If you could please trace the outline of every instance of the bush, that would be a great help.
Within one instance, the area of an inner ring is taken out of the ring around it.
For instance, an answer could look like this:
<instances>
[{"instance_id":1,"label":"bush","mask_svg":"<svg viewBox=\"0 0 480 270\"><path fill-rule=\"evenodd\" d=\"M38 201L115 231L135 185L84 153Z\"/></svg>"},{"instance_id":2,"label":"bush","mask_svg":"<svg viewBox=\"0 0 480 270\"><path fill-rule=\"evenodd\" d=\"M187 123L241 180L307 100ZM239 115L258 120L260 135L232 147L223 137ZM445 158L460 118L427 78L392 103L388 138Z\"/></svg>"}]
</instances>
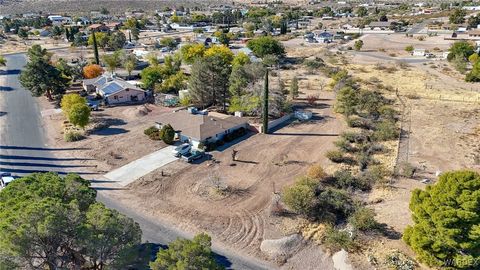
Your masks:
<instances>
[{"instance_id":1,"label":"bush","mask_svg":"<svg viewBox=\"0 0 480 270\"><path fill-rule=\"evenodd\" d=\"M367 129L371 129L371 121L368 120L368 119L357 117L348 117L347 120L347 124L349 127L356 128Z\"/></svg>"},{"instance_id":2,"label":"bush","mask_svg":"<svg viewBox=\"0 0 480 270\"><path fill-rule=\"evenodd\" d=\"M356 178L352 175L350 171L346 170L339 170L334 173L334 180L333 185L339 188L346 189L353 189L368 190L371 188L371 184L363 179L361 178Z\"/></svg>"},{"instance_id":3,"label":"bush","mask_svg":"<svg viewBox=\"0 0 480 270\"><path fill-rule=\"evenodd\" d=\"M402 164L401 162L398 173L399 175L404 177L411 178L414 176L416 169L413 165L407 162L403 162Z\"/></svg>"},{"instance_id":4,"label":"bush","mask_svg":"<svg viewBox=\"0 0 480 270\"><path fill-rule=\"evenodd\" d=\"M160 132L160 136L163 141L167 144L173 144L173 142L175 135L175 131L172 127L172 126L168 124L163 126Z\"/></svg>"},{"instance_id":5,"label":"bush","mask_svg":"<svg viewBox=\"0 0 480 270\"><path fill-rule=\"evenodd\" d=\"M341 151L350 153L354 152L358 151L357 150L350 142L343 138L341 138L333 143L337 146Z\"/></svg>"},{"instance_id":6,"label":"bush","mask_svg":"<svg viewBox=\"0 0 480 270\"><path fill-rule=\"evenodd\" d=\"M80 132L74 131L69 131L64 134L64 138L66 142L73 142L78 141L83 139L84 137Z\"/></svg>"},{"instance_id":7,"label":"bush","mask_svg":"<svg viewBox=\"0 0 480 270\"><path fill-rule=\"evenodd\" d=\"M354 243L352 238L350 237L350 233L346 231L343 231L337 230L333 228L329 228L325 233L324 244L330 251L335 252L336 252L342 249L349 250L351 251L354 247Z\"/></svg>"},{"instance_id":8,"label":"bush","mask_svg":"<svg viewBox=\"0 0 480 270\"><path fill-rule=\"evenodd\" d=\"M404 254L398 251L394 251L393 253L387 255L386 258L386 264L390 267L395 270L413 270L417 268L415 262L410 258Z\"/></svg>"},{"instance_id":9,"label":"bush","mask_svg":"<svg viewBox=\"0 0 480 270\"><path fill-rule=\"evenodd\" d=\"M344 158L344 156L342 152L341 151L333 150L332 151L328 151L326 154L326 157L333 162L338 163L339 163L343 162Z\"/></svg>"},{"instance_id":10,"label":"bush","mask_svg":"<svg viewBox=\"0 0 480 270\"><path fill-rule=\"evenodd\" d=\"M160 130L154 126L152 126L144 130L144 134L148 136L149 136L154 133L156 133Z\"/></svg>"},{"instance_id":11,"label":"bush","mask_svg":"<svg viewBox=\"0 0 480 270\"><path fill-rule=\"evenodd\" d=\"M369 137L367 133L365 132L358 133L352 132L345 132L340 135L340 136L346 140L351 143L355 143L360 144L365 143L369 141Z\"/></svg>"},{"instance_id":12,"label":"bush","mask_svg":"<svg viewBox=\"0 0 480 270\"><path fill-rule=\"evenodd\" d=\"M363 207L359 207L348 219L348 222L356 229L362 231L368 231L373 230L379 228L379 224L375 219L375 212L371 209Z\"/></svg>"},{"instance_id":13,"label":"bush","mask_svg":"<svg viewBox=\"0 0 480 270\"><path fill-rule=\"evenodd\" d=\"M144 134L148 136L151 140L160 140L162 139L160 133L162 132L159 129L153 126L150 127L144 130Z\"/></svg>"},{"instance_id":14,"label":"bush","mask_svg":"<svg viewBox=\"0 0 480 270\"><path fill-rule=\"evenodd\" d=\"M409 52L410 53L414 51L414 47L411 45L407 46L406 45L405 51Z\"/></svg>"},{"instance_id":15,"label":"bush","mask_svg":"<svg viewBox=\"0 0 480 270\"><path fill-rule=\"evenodd\" d=\"M384 141L393 140L397 138L399 134L398 129L394 121L384 120L383 120L376 124L375 130L373 136L376 140L380 141Z\"/></svg>"},{"instance_id":16,"label":"bush","mask_svg":"<svg viewBox=\"0 0 480 270\"><path fill-rule=\"evenodd\" d=\"M319 182L307 177L301 177L291 186L284 189L283 194L283 200L288 207L292 210L296 212L307 216L311 214L314 198L315 200L315 189L318 183Z\"/></svg>"},{"instance_id":17,"label":"bush","mask_svg":"<svg viewBox=\"0 0 480 270\"><path fill-rule=\"evenodd\" d=\"M319 180L323 179L327 177L327 174L319 164L314 164L309 167L307 171L307 177L311 178L312 179Z\"/></svg>"},{"instance_id":18,"label":"bush","mask_svg":"<svg viewBox=\"0 0 480 270\"><path fill-rule=\"evenodd\" d=\"M313 219L336 223L345 219L352 214L355 209L354 202L351 197L351 195L344 191L331 187L326 187L318 186L316 191L316 195L310 216Z\"/></svg>"}]
</instances>

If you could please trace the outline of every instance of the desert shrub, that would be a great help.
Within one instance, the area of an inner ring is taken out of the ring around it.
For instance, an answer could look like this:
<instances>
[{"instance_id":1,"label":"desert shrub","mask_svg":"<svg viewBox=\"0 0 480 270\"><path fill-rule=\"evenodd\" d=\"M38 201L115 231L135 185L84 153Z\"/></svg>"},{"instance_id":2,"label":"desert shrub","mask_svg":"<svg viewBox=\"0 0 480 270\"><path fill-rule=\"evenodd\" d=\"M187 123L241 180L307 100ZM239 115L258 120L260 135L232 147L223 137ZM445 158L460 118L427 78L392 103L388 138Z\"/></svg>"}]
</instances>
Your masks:
<instances>
[{"instance_id":1,"label":"desert shrub","mask_svg":"<svg viewBox=\"0 0 480 270\"><path fill-rule=\"evenodd\" d=\"M346 231L343 231L337 230L333 228L329 228L325 233L325 236L323 244L331 251L334 252L338 251L342 249L349 250L351 251L354 247L354 242L352 238L350 237L350 233Z\"/></svg>"},{"instance_id":2,"label":"desert shrub","mask_svg":"<svg viewBox=\"0 0 480 270\"><path fill-rule=\"evenodd\" d=\"M391 107L386 105L381 107L380 107L379 111L380 115L380 118L383 119L392 121L396 121L397 111Z\"/></svg>"},{"instance_id":3,"label":"desert shrub","mask_svg":"<svg viewBox=\"0 0 480 270\"><path fill-rule=\"evenodd\" d=\"M378 185L382 186L387 184L388 182L387 176L389 176L388 172L383 166L379 165L372 165L374 166L369 166L367 170L361 173L358 177L360 181L371 186L374 185Z\"/></svg>"},{"instance_id":4,"label":"desert shrub","mask_svg":"<svg viewBox=\"0 0 480 270\"><path fill-rule=\"evenodd\" d=\"M392 140L397 138L399 133L398 129L394 121L383 120L378 123L377 123L373 136L376 140L383 141Z\"/></svg>"},{"instance_id":5,"label":"desert shrub","mask_svg":"<svg viewBox=\"0 0 480 270\"><path fill-rule=\"evenodd\" d=\"M346 192L342 190L337 189L333 187L327 187L317 186L316 195L312 209L310 214L310 218L316 220L320 220L328 222L336 222L344 220L355 210L355 204L353 200L350 195Z\"/></svg>"},{"instance_id":6,"label":"desert shrub","mask_svg":"<svg viewBox=\"0 0 480 270\"><path fill-rule=\"evenodd\" d=\"M411 45L405 47L405 51L410 53L414 51L414 47Z\"/></svg>"},{"instance_id":7,"label":"desert shrub","mask_svg":"<svg viewBox=\"0 0 480 270\"><path fill-rule=\"evenodd\" d=\"M74 131L68 131L64 134L64 138L66 142L73 142L78 141L83 139L84 137L80 132Z\"/></svg>"},{"instance_id":8,"label":"desert shrub","mask_svg":"<svg viewBox=\"0 0 480 270\"><path fill-rule=\"evenodd\" d=\"M371 155L367 152L361 151L355 155L356 162L359 166L361 171L365 170L372 162L373 164L373 159Z\"/></svg>"},{"instance_id":9,"label":"desert shrub","mask_svg":"<svg viewBox=\"0 0 480 270\"><path fill-rule=\"evenodd\" d=\"M356 147L353 146L350 142L343 138L340 138L340 139L334 142L335 146L339 147L337 148L344 152L353 152L357 151Z\"/></svg>"},{"instance_id":10,"label":"desert shrub","mask_svg":"<svg viewBox=\"0 0 480 270\"><path fill-rule=\"evenodd\" d=\"M285 188L283 192L283 200L286 205L292 210L300 214L307 215L307 216L311 214L314 201L315 197L315 189L318 183L318 181L312 179L307 177L301 177L291 186Z\"/></svg>"},{"instance_id":11,"label":"desert shrub","mask_svg":"<svg viewBox=\"0 0 480 270\"><path fill-rule=\"evenodd\" d=\"M326 157L333 162L338 163L339 163L343 162L344 158L344 154L340 151L334 150L330 151L329 150L326 154Z\"/></svg>"},{"instance_id":12,"label":"desert shrub","mask_svg":"<svg viewBox=\"0 0 480 270\"><path fill-rule=\"evenodd\" d=\"M359 117L348 117L347 120L347 125L350 127L354 128L369 129L371 128L371 121L370 121L367 119Z\"/></svg>"},{"instance_id":13,"label":"desert shrub","mask_svg":"<svg viewBox=\"0 0 480 270\"><path fill-rule=\"evenodd\" d=\"M410 258L404 254L399 251L394 251L394 252L387 255L386 258L386 265L395 270L413 270L417 268L416 265L415 261L414 261Z\"/></svg>"},{"instance_id":14,"label":"desert shrub","mask_svg":"<svg viewBox=\"0 0 480 270\"><path fill-rule=\"evenodd\" d=\"M334 173L333 178L334 176L334 180L332 183L335 187L345 189L351 189L368 190L372 187L371 186L370 182L366 181L362 178L355 178L349 170L339 170Z\"/></svg>"},{"instance_id":15,"label":"desert shrub","mask_svg":"<svg viewBox=\"0 0 480 270\"><path fill-rule=\"evenodd\" d=\"M348 219L348 222L356 229L362 231L368 231L373 230L379 228L379 224L378 223L375 219L375 212L371 209L363 207L359 207Z\"/></svg>"},{"instance_id":16,"label":"desert shrub","mask_svg":"<svg viewBox=\"0 0 480 270\"><path fill-rule=\"evenodd\" d=\"M404 162L400 164L398 174L401 176L409 178L413 177L415 173L416 169L413 165L407 162Z\"/></svg>"},{"instance_id":17,"label":"desert shrub","mask_svg":"<svg viewBox=\"0 0 480 270\"><path fill-rule=\"evenodd\" d=\"M159 129L154 126L152 126L144 130L144 134L148 136L150 136L150 135L159 131Z\"/></svg>"},{"instance_id":18,"label":"desert shrub","mask_svg":"<svg viewBox=\"0 0 480 270\"><path fill-rule=\"evenodd\" d=\"M144 134L148 136L151 140L161 140L162 138L161 134L161 130L153 126L150 127L144 130Z\"/></svg>"},{"instance_id":19,"label":"desert shrub","mask_svg":"<svg viewBox=\"0 0 480 270\"><path fill-rule=\"evenodd\" d=\"M323 179L327 177L327 173L324 170L321 165L317 164L313 164L308 168L306 176L312 179L319 180Z\"/></svg>"},{"instance_id":20,"label":"desert shrub","mask_svg":"<svg viewBox=\"0 0 480 270\"><path fill-rule=\"evenodd\" d=\"M354 132L345 132L340 135L340 136L346 140L352 143L358 143L356 144L365 143L369 141L369 137L367 133L365 132L358 133Z\"/></svg>"}]
</instances>

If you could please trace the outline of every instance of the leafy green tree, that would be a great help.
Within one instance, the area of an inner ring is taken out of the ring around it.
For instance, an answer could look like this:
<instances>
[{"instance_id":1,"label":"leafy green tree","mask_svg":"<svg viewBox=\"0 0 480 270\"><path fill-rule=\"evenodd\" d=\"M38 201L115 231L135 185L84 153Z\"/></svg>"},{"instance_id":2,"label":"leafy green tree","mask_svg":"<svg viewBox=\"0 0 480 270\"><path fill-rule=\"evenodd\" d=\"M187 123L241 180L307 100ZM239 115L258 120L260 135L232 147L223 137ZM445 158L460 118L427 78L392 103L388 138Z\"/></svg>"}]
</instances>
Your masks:
<instances>
[{"instance_id":1,"label":"leafy green tree","mask_svg":"<svg viewBox=\"0 0 480 270\"><path fill-rule=\"evenodd\" d=\"M465 21L466 11L462 9L458 8L457 8L450 14L449 18L449 22L453 24L463 24Z\"/></svg>"},{"instance_id":2,"label":"leafy green tree","mask_svg":"<svg viewBox=\"0 0 480 270\"><path fill-rule=\"evenodd\" d=\"M25 40L28 39L29 34L27 30L25 28L21 27L22 28L19 28L17 33L20 38Z\"/></svg>"},{"instance_id":3,"label":"leafy green tree","mask_svg":"<svg viewBox=\"0 0 480 270\"><path fill-rule=\"evenodd\" d=\"M272 54L270 55L275 55L279 57L281 57L285 54L285 50L283 45L277 40L270 36L262 36L264 37L259 37L251 40L247 43L247 47L252 50L255 55L262 58L267 55Z\"/></svg>"},{"instance_id":4,"label":"leafy green tree","mask_svg":"<svg viewBox=\"0 0 480 270\"><path fill-rule=\"evenodd\" d=\"M122 56L123 52L121 51L115 51L114 53L110 54L104 54L102 58L103 61L107 67L107 68L111 73L115 72L116 68L120 66L122 61Z\"/></svg>"},{"instance_id":5,"label":"leafy green tree","mask_svg":"<svg viewBox=\"0 0 480 270\"><path fill-rule=\"evenodd\" d=\"M363 40L356 40L354 44L354 48L356 51L360 51L362 48L364 44Z\"/></svg>"},{"instance_id":6,"label":"leafy green tree","mask_svg":"<svg viewBox=\"0 0 480 270\"><path fill-rule=\"evenodd\" d=\"M168 124L163 126L160 132L161 136L161 139L167 144L173 144L175 133L175 131L171 125Z\"/></svg>"},{"instance_id":7,"label":"leafy green tree","mask_svg":"<svg viewBox=\"0 0 480 270\"><path fill-rule=\"evenodd\" d=\"M61 108L66 117L69 117L70 112L74 104L86 104L87 102L86 98L82 97L79 94L73 93L69 94L67 94L63 96L60 104L61 106Z\"/></svg>"},{"instance_id":8,"label":"leafy green tree","mask_svg":"<svg viewBox=\"0 0 480 270\"><path fill-rule=\"evenodd\" d=\"M480 15L477 14L476 16L470 16L468 19L468 27L471 28L477 28L478 25L480 25Z\"/></svg>"},{"instance_id":9,"label":"leafy green tree","mask_svg":"<svg viewBox=\"0 0 480 270\"><path fill-rule=\"evenodd\" d=\"M233 52L226 46L224 45L214 45L206 50L204 54L204 57L208 58L212 57L216 57L222 61L222 63L221 63L224 67L231 64L233 60L234 56Z\"/></svg>"},{"instance_id":10,"label":"leafy green tree","mask_svg":"<svg viewBox=\"0 0 480 270\"><path fill-rule=\"evenodd\" d=\"M90 188L90 182L72 173L62 178L54 173L36 173L16 180L0 192L0 259L0 268L8 264L13 269L22 269L26 268L45 269L85 268L99 270L109 266L112 260L116 260L125 255L123 247L129 247L140 243L141 232L138 224L114 211L99 207L100 203L95 203L96 191ZM96 268L88 262L97 261ZM121 234L134 237L117 237ZM95 243L90 242L89 239L95 239ZM96 218L87 218L93 214Z\"/></svg>"},{"instance_id":11,"label":"leafy green tree","mask_svg":"<svg viewBox=\"0 0 480 270\"><path fill-rule=\"evenodd\" d=\"M162 83L156 86L155 89L157 92L168 93L178 93L178 91L184 89L186 86L186 80L187 78L183 71L178 71L177 73L168 77L164 80L163 79Z\"/></svg>"},{"instance_id":12,"label":"leafy green tree","mask_svg":"<svg viewBox=\"0 0 480 270\"><path fill-rule=\"evenodd\" d=\"M234 56L234 57L232 61L232 68L235 69L235 68L243 66L247 64L251 63L251 61L248 55L242 52L241 52Z\"/></svg>"},{"instance_id":13,"label":"leafy green tree","mask_svg":"<svg viewBox=\"0 0 480 270\"><path fill-rule=\"evenodd\" d=\"M207 234L203 233L195 236L193 240L183 239L178 239L171 243L167 249L161 250L157 253L157 257L155 261L150 263L151 270L162 270L166 269L177 270L185 269L199 270L203 269L216 270L224 269L224 267L218 264L215 260L214 255L211 249L211 238Z\"/></svg>"},{"instance_id":14,"label":"leafy green tree","mask_svg":"<svg viewBox=\"0 0 480 270\"><path fill-rule=\"evenodd\" d=\"M64 29L61 27L57 25L56 25L52 28L51 32L51 36L54 38L58 38L64 33Z\"/></svg>"},{"instance_id":15,"label":"leafy green tree","mask_svg":"<svg viewBox=\"0 0 480 270\"><path fill-rule=\"evenodd\" d=\"M163 80L162 68L159 66L149 66L141 71L140 75L143 86L146 89L152 89L156 86L154 85L161 83Z\"/></svg>"},{"instance_id":16,"label":"leafy green tree","mask_svg":"<svg viewBox=\"0 0 480 270\"><path fill-rule=\"evenodd\" d=\"M406 227L403 237L404 241L416 252L419 259L429 265L435 267L443 267L448 266L458 269L475 269L480 258L480 175L472 171L464 170L443 173L436 184L427 186L424 191L417 189L413 191L410 203L414 225ZM452 265L446 265L449 261Z\"/></svg>"},{"instance_id":17,"label":"leafy green tree","mask_svg":"<svg viewBox=\"0 0 480 270\"><path fill-rule=\"evenodd\" d=\"M182 59L188 64L193 64L194 61L199 58L203 57L206 50L205 46L202 44L188 44L183 46L182 46L180 50L181 51Z\"/></svg>"},{"instance_id":18,"label":"leafy green tree","mask_svg":"<svg viewBox=\"0 0 480 270\"><path fill-rule=\"evenodd\" d=\"M69 122L76 126L83 128L89 123L89 119L91 112L91 110L89 106L85 103L74 103L69 110L68 115Z\"/></svg>"},{"instance_id":19,"label":"leafy green tree","mask_svg":"<svg viewBox=\"0 0 480 270\"><path fill-rule=\"evenodd\" d=\"M88 265L93 269L103 269L104 266L113 265L119 266L117 262L121 262L124 258L128 258L130 253L134 251L141 239L141 231L139 226L130 218L125 216L114 210L109 209L100 203L93 203L89 208L85 216L84 226L84 230L81 235L81 244L84 248L83 252Z\"/></svg>"},{"instance_id":20,"label":"leafy green tree","mask_svg":"<svg viewBox=\"0 0 480 270\"><path fill-rule=\"evenodd\" d=\"M112 50L118 50L122 49L126 42L126 37L124 33L120 31L119 31L112 33L108 38L108 47Z\"/></svg>"},{"instance_id":21,"label":"leafy green tree","mask_svg":"<svg viewBox=\"0 0 480 270\"><path fill-rule=\"evenodd\" d=\"M471 43L464 41L457 41L450 47L449 51L448 60L450 61L454 59L454 58L458 56L464 58L462 59L466 59L475 52L475 48L474 47Z\"/></svg>"},{"instance_id":22,"label":"leafy green tree","mask_svg":"<svg viewBox=\"0 0 480 270\"><path fill-rule=\"evenodd\" d=\"M97 46L105 50L109 42L109 37L107 33L99 32L92 32L87 42L89 46L94 46L95 48L95 40L96 42Z\"/></svg>"},{"instance_id":23,"label":"leafy green tree","mask_svg":"<svg viewBox=\"0 0 480 270\"><path fill-rule=\"evenodd\" d=\"M128 77L130 77L133 70L135 69L137 62L136 56L133 54L127 54L123 60L123 65L128 74Z\"/></svg>"},{"instance_id":24,"label":"leafy green tree","mask_svg":"<svg viewBox=\"0 0 480 270\"><path fill-rule=\"evenodd\" d=\"M359 7L357 10L357 15L360 17L364 17L368 15L368 11L366 7Z\"/></svg>"},{"instance_id":25,"label":"leafy green tree","mask_svg":"<svg viewBox=\"0 0 480 270\"><path fill-rule=\"evenodd\" d=\"M474 65L474 64L478 62L480 58L478 54L479 53L474 53L468 57L469 62Z\"/></svg>"},{"instance_id":26,"label":"leafy green tree","mask_svg":"<svg viewBox=\"0 0 480 270\"><path fill-rule=\"evenodd\" d=\"M176 48L177 46L177 42L171 37L165 37L161 39L160 42L161 45L168 48L172 50Z\"/></svg>"},{"instance_id":27,"label":"leafy green tree","mask_svg":"<svg viewBox=\"0 0 480 270\"><path fill-rule=\"evenodd\" d=\"M19 80L23 87L32 92L33 96L39 96L45 94L49 100L53 100L53 95L61 95L65 93L65 89L69 84L70 79L63 77L61 71L51 64L51 54L49 53L39 45L34 44L27 52L28 60L27 64L20 74Z\"/></svg>"},{"instance_id":28,"label":"leafy green tree","mask_svg":"<svg viewBox=\"0 0 480 270\"><path fill-rule=\"evenodd\" d=\"M480 61L477 61L473 66L472 70L468 73L465 79L468 82L480 82Z\"/></svg>"}]
</instances>

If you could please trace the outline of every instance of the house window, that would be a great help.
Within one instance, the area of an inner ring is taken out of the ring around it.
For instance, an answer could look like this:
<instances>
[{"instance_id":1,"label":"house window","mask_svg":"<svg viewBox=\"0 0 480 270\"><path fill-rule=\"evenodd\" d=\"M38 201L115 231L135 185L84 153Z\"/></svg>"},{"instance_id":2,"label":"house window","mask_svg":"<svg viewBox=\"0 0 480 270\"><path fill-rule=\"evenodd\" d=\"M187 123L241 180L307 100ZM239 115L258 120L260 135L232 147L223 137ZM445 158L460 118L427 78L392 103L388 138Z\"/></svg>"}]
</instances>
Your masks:
<instances>
[{"instance_id":1,"label":"house window","mask_svg":"<svg viewBox=\"0 0 480 270\"><path fill-rule=\"evenodd\" d=\"M118 100L118 96L116 94L114 97L114 100Z\"/></svg>"},{"instance_id":2,"label":"house window","mask_svg":"<svg viewBox=\"0 0 480 270\"><path fill-rule=\"evenodd\" d=\"M129 91L131 89L127 88L126 91Z\"/></svg>"}]
</instances>

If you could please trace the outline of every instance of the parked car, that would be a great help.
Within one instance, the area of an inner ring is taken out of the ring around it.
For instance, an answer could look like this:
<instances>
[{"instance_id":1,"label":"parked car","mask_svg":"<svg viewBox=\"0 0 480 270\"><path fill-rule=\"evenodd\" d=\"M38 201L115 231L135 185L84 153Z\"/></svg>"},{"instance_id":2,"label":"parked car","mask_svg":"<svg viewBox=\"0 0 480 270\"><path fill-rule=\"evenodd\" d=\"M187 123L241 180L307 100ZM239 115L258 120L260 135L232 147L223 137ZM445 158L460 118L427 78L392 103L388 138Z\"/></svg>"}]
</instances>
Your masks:
<instances>
[{"instance_id":1,"label":"parked car","mask_svg":"<svg viewBox=\"0 0 480 270\"><path fill-rule=\"evenodd\" d=\"M190 163L191 162L198 159L202 158L205 154L203 151L195 150L193 150L188 152L183 155L182 154L182 159Z\"/></svg>"},{"instance_id":2,"label":"parked car","mask_svg":"<svg viewBox=\"0 0 480 270\"><path fill-rule=\"evenodd\" d=\"M92 111L98 111L99 107L98 108L98 104L90 103L92 102L87 102L87 104L90 108Z\"/></svg>"},{"instance_id":3,"label":"parked car","mask_svg":"<svg viewBox=\"0 0 480 270\"><path fill-rule=\"evenodd\" d=\"M3 171L0 175L1 175L0 182L0 188L4 188L5 187L11 182L15 179L14 178L10 173L3 173Z\"/></svg>"},{"instance_id":4,"label":"parked car","mask_svg":"<svg viewBox=\"0 0 480 270\"><path fill-rule=\"evenodd\" d=\"M187 153L191 150L191 145L187 143L185 143L177 147L172 151L175 156L178 157Z\"/></svg>"}]
</instances>

